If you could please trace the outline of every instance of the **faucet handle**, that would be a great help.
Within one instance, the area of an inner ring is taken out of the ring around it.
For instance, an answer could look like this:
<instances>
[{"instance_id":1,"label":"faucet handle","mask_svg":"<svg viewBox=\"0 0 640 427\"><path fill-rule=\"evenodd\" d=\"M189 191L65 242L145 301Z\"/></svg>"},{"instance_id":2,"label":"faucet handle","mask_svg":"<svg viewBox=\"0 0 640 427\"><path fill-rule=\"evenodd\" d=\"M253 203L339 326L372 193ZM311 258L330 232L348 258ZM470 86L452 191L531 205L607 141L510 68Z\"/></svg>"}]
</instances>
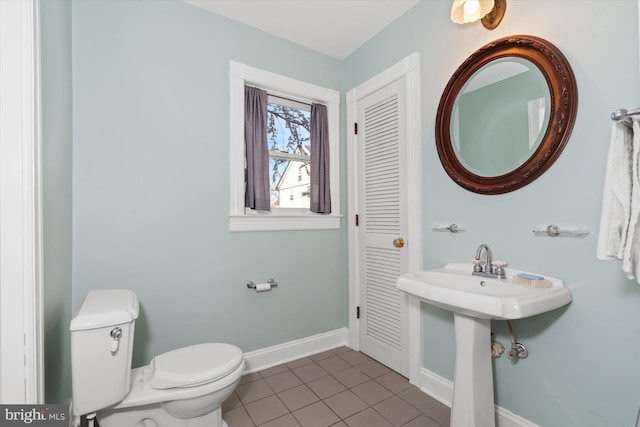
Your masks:
<instances>
[{"instance_id":1,"label":"faucet handle","mask_svg":"<svg viewBox=\"0 0 640 427\"><path fill-rule=\"evenodd\" d=\"M473 258L475 259L472 259L472 263L474 264L473 271L476 272L482 272L482 260L477 258Z\"/></svg>"},{"instance_id":2,"label":"faucet handle","mask_svg":"<svg viewBox=\"0 0 640 427\"><path fill-rule=\"evenodd\" d=\"M501 278L505 278L505 273L504 268L509 264L505 261L499 260L497 260L492 263L492 267L494 268L494 274L498 275Z\"/></svg>"}]
</instances>

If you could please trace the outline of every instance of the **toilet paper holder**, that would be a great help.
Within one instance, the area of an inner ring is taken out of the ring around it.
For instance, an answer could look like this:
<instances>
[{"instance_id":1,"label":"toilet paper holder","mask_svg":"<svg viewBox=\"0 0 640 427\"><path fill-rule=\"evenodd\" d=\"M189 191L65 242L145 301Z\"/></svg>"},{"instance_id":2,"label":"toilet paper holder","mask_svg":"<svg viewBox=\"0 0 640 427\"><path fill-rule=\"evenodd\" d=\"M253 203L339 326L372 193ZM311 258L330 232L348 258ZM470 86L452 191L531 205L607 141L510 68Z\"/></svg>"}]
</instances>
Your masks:
<instances>
[{"instance_id":1,"label":"toilet paper holder","mask_svg":"<svg viewBox=\"0 0 640 427\"><path fill-rule=\"evenodd\" d=\"M273 279L268 279L267 283L273 288L278 286L278 283ZM256 289L256 285L253 281L249 281L246 285L248 289Z\"/></svg>"}]
</instances>

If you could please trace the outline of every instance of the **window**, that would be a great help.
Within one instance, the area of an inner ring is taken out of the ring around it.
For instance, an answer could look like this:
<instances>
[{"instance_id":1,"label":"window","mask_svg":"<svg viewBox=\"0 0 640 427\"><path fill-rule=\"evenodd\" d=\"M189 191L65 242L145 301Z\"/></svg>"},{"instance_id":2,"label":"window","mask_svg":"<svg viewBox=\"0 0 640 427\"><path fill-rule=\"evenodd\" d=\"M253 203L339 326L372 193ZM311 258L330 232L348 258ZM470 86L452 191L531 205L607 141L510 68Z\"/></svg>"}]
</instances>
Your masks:
<instances>
[{"instance_id":1,"label":"window","mask_svg":"<svg viewBox=\"0 0 640 427\"><path fill-rule=\"evenodd\" d=\"M340 228L339 125L339 92L230 61L230 210L229 231L329 229ZM269 147L270 170L271 212L255 211L244 208L245 170L244 135L244 85L259 87L269 93L267 143ZM312 213L309 209L310 159L309 133L308 124L312 102L326 105L329 125L330 161L331 214L325 215Z\"/></svg>"},{"instance_id":2,"label":"window","mask_svg":"<svg viewBox=\"0 0 640 427\"><path fill-rule=\"evenodd\" d=\"M267 111L268 120L267 143L269 147L269 174L271 197L271 208L310 208L309 198L304 199L299 198L297 203L289 203L281 196L291 189L289 201L294 201L294 192L300 192L310 181L310 107L311 106L271 95L268 100Z\"/></svg>"}]
</instances>

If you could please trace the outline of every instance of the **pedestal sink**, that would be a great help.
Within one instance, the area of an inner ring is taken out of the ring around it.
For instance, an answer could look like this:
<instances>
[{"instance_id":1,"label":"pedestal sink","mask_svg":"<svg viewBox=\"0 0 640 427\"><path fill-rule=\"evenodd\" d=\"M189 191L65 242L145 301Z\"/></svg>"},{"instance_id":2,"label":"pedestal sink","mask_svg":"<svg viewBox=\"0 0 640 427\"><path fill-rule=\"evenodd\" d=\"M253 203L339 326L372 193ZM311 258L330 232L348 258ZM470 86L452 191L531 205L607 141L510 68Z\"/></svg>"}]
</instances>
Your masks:
<instances>
[{"instance_id":1,"label":"pedestal sink","mask_svg":"<svg viewBox=\"0 0 640 427\"><path fill-rule=\"evenodd\" d=\"M519 273L533 273L506 268L506 279L489 278L472 275L473 264L451 263L442 268L411 273L400 276L397 281L397 288L431 305L453 311L456 349L456 355L451 422L451 427L495 427L495 418L492 365L490 352L491 340L490 319L517 319L532 316L553 310L570 303L572 299L571 293L558 278L544 277L552 282L550 287L530 287L514 282L513 277Z\"/></svg>"}]
</instances>

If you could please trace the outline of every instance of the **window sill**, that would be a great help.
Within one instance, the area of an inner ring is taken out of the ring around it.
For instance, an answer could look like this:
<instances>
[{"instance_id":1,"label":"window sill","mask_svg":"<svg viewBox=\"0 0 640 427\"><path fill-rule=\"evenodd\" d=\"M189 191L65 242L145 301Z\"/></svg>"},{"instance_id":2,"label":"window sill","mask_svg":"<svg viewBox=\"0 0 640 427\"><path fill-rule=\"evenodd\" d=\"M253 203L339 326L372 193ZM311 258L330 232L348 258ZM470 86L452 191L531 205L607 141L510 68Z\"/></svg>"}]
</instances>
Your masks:
<instances>
[{"instance_id":1,"label":"window sill","mask_svg":"<svg viewBox=\"0 0 640 427\"><path fill-rule=\"evenodd\" d=\"M337 215L315 215L293 216L279 216L269 215L253 214L251 215L238 215L229 217L229 231L234 232L257 231L275 231L298 230L313 230L336 229L340 229L341 216Z\"/></svg>"}]
</instances>

